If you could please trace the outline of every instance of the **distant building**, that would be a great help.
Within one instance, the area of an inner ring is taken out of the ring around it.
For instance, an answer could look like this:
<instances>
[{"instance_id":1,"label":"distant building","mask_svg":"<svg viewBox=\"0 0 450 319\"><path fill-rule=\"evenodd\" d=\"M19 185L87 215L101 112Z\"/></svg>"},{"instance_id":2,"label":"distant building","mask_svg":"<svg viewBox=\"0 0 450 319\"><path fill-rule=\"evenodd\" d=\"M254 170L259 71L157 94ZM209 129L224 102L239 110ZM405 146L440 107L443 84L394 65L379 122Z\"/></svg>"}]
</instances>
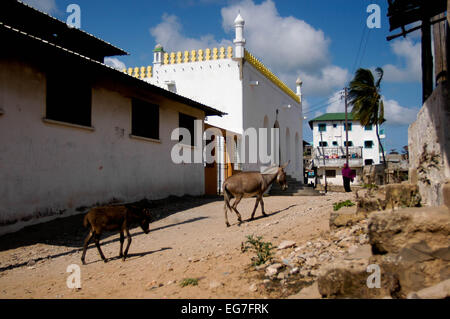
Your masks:
<instances>
[{"instance_id":1,"label":"distant building","mask_svg":"<svg viewBox=\"0 0 450 319\"><path fill-rule=\"evenodd\" d=\"M290 165L286 168L287 173L299 181L303 180L302 110L301 93L301 80L297 78L295 93L260 61L245 48L244 29L245 20L239 14L234 22L235 32L234 47L211 48L167 53L161 45L157 45L154 50L154 58L152 66L130 68L124 71L131 75L141 78L148 82L174 92L216 107L227 114L221 118L207 117L206 124L230 132L235 132L240 138L247 128L279 128L279 139L274 141L279 147L280 151L270 155L273 163L283 163L290 160ZM228 159L224 150L225 140L216 141L220 147L217 154L218 160L210 170L213 175L209 180L208 185L215 185L211 181L218 170L216 184L220 190L224 178L232 173L227 164ZM241 170L261 170L272 164L259 162L255 164L244 164L240 167L235 167ZM206 192L216 192L215 187L210 187ZM267 146L269 150L273 147L269 141Z\"/></svg>"},{"instance_id":2,"label":"distant building","mask_svg":"<svg viewBox=\"0 0 450 319\"><path fill-rule=\"evenodd\" d=\"M342 176L341 171L343 166L346 161L346 144L345 113L326 113L309 121L309 125L313 132L313 164L317 169L318 183L325 184L342 184ZM348 141L349 163L350 168L354 170L356 174L355 183L361 183L362 166L380 164L380 153L379 144L377 139L375 126L362 126L359 121L353 119L352 113L348 113Z\"/></svg>"},{"instance_id":3,"label":"distant building","mask_svg":"<svg viewBox=\"0 0 450 319\"><path fill-rule=\"evenodd\" d=\"M171 133L175 128L189 126L196 119L203 121L205 116L222 115L220 111L118 71L103 64L104 57L127 53L106 42L82 31L68 26L63 22L20 2L8 0L0 2L0 39L3 44L0 58L0 234L16 230L27 225L85 211L89 207L100 204L162 198L172 195L200 195L204 193L204 168L202 163L177 165L171 160L171 151L178 140L171 140Z\"/></svg>"}]
</instances>

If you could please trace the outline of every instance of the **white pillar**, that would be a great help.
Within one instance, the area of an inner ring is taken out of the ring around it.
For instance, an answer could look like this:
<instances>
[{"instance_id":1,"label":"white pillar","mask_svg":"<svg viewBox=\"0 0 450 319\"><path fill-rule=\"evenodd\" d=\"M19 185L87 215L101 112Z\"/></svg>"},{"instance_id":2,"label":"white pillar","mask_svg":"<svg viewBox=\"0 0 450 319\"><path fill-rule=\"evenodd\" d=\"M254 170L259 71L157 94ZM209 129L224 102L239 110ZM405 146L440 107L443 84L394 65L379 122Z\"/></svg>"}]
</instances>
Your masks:
<instances>
[{"instance_id":1,"label":"white pillar","mask_svg":"<svg viewBox=\"0 0 450 319\"><path fill-rule=\"evenodd\" d=\"M244 49L246 41L244 38L244 26L245 22L241 15L239 13L234 22L235 30L235 38L233 42L234 42L235 46L235 58L244 58Z\"/></svg>"},{"instance_id":2,"label":"white pillar","mask_svg":"<svg viewBox=\"0 0 450 319\"><path fill-rule=\"evenodd\" d=\"M163 48L161 44L157 44L155 47L154 51L153 49L154 54L154 58L153 63L155 66L156 64L158 65L162 64L163 56L164 52L165 53Z\"/></svg>"}]
</instances>

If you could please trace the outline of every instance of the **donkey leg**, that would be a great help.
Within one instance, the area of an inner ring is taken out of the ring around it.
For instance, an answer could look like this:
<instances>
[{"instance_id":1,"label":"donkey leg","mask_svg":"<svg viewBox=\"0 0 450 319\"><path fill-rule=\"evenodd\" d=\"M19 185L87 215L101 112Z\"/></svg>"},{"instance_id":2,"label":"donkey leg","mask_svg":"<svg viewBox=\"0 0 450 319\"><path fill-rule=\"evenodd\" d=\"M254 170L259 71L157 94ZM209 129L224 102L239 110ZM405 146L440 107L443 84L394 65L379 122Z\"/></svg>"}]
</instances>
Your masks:
<instances>
[{"instance_id":1,"label":"donkey leg","mask_svg":"<svg viewBox=\"0 0 450 319\"><path fill-rule=\"evenodd\" d=\"M254 218L254 215L258 206L259 202L260 202L260 198L258 197L257 197L253 211L251 215L250 221L251 220L255 219Z\"/></svg>"},{"instance_id":2,"label":"donkey leg","mask_svg":"<svg viewBox=\"0 0 450 319\"><path fill-rule=\"evenodd\" d=\"M94 231L93 233L92 229L86 238L84 244L83 251L81 259L83 265L85 265L85 257L87 248L94 235Z\"/></svg>"},{"instance_id":3,"label":"donkey leg","mask_svg":"<svg viewBox=\"0 0 450 319\"><path fill-rule=\"evenodd\" d=\"M239 224L242 222L242 218L240 213L239 213L237 209L237 205L238 205L242 198L242 196L237 196L232 206L232 208L235 212L238 218Z\"/></svg>"},{"instance_id":4,"label":"donkey leg","mask_svg":"<svg viewBox=\"0 0 450 319\"><path fill-rule=\"evenodd\" d=\"M227 216L227 212L229 204L229 203L226 202L224 206L224 210L225 218L226 226L229 227L230 227L230 226Z\"/></svg>"},{"instance_id":5,"label":"donkey leg","mask_svg":"<svg viewBox=\"0 0 450 319\"><path fill-rule=\"evenodd\" d=\"M267 216L267 214L265 212L264 207L263 196L261 196L260 201L262 214L263 216Z\"/></svg>"},{"instance_id":6,"label":"donkey leg","mask_svg":"<svg viewBox=\"0 0 450 319\"><path fill-rule=\"evenodd\" d=\"M119 258L123 257L123 247L124 239L124 235L123 231L120 231L120 243Z\"/></svg>"},{"instance_id":7,"label":"donkey leg","mask_svg":"<svg viewBox=\"0 0 450 319\"><path fill-rule=\"evenodd\" d=\"M127 245L123 256L123 260L124 262L126 258L128 253L129 248L131 244L132 240L129 230L130 229L126 229L127 241Z\"/></svg>"},{"instance_id":8,"label":"donkey leg","mask_svg":"<svg viewBox=\"0 0 450 319\"><path fill-rule=\"evenodd\" d=\"M104 261L106 264L107 260L104 255L100 247L100 245L99 241L100 235L96 234L95 233L94 238L95 244L103 261Z\"/></svg>"}]
</instances>

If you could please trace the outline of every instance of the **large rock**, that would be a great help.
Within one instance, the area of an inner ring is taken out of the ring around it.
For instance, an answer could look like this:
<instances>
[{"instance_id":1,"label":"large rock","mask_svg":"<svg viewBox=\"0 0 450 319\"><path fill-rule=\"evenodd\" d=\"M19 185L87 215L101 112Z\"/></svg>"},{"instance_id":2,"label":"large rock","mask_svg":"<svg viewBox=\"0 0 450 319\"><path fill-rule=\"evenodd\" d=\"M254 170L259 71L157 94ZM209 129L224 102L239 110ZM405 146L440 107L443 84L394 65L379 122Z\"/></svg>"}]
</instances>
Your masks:
<instances>
[{"instance_id":1,"label":"large rock","mask_svg":"<svg viewBox=\"0 0 450 319\"><path fill-rule=\"evenodd\" d=\"M389 284L399 287L396 291L391 292L392 297L404 298L410 293L436 284L450 278L450 211L444 207L428 207L426 208L409 208L391 212L389 211L372 213L369 219L369 241L372 246L373 256L369 259L371 263L380 265L382 273L394 281Z\"/></svg>"},{"instance_id":2,"label":"large rock","mask_svg":"<svg viewBox=\"0 0 450 319\"><path fill-rule=\"evenodd\" d=\"M449 298L450 296L450 279L449 279L433 286L425 288L417 292L410 293L407 298L410 299L440 299Z\"/></svg>"},{"instance_id":3,"label":"large rock","mask_svg":"<svg viewBox=\"0 0 450 319\"><path fill-rule=\"evenodd\" d=\"M391 208L412 207L416 207L420 206L421 199L418 186L414 184L404 183L399 184L390 184L384 186L385 192L386 209Z\"/></svg>"},{"instance_id":4,"label":"large rock","mask_svg":"<svg viewBox=\"0 0 450 319\"><path fill-rule=\"evenodd\" d=\"M450 211L445 208L439 208L423 207L421 208L408 208L396 211L388 211L372 213L369 219L369 239L374 252L379 254L388 253L398 253L403 249L412 244L417 245L420 241L430 247L421 249L424 253L441 254L448 250L450 245Z\"/></svg>"},{"instance_id":5,"label":"large rock","mask_svg":"<svg viewBox=\"0 0 450 319\"><path fill-rule=\"evenodd\" d=\"M389 209L394 209L406 207L416 207L420 206L421 199L417 185L406 183L402 183L400 184L391 184L373 188L365 189L356 192L357 208L358 212L367 212L379 211Z\"/></svg>"},{"instance_id":6,"label":"large rock","mask_svg":"<svg viewBox=\"0 0 450 319\"><path fill-rule=\"evenodd\" d=\"M330 215L329 224L331 229L347 226L351 226L366 218L366 214L363 212L357 212L355 207L345 207L333 212Z\"/></svg>"},{"instance_id":7,"label":"large rock","mask_svg":"<svg viewBox=\"0 0 450 319\"><path fill-rule=\"evenodd\" d=\"M320 274L317 282L319 291L322 297L329 298L381 298L386 296L390 296L392 288L390 285L393 280L385 280L381 275L380 288L370 288L367 282L368 279L371 274L368 270L369 262L369 258L356 258L354 259L340 259L321 268Z\"/></svg>"}]
</instances>

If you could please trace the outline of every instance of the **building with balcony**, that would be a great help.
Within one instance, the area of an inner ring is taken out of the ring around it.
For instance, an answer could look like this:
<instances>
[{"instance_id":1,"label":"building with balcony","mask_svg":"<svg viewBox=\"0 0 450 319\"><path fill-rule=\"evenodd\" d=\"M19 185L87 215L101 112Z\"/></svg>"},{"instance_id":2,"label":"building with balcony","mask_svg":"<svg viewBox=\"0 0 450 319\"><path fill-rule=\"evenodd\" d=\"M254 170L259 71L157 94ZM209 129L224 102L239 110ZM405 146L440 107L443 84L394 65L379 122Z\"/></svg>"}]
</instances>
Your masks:
<instances>
[{"instance_id":1,"label":"building with balcony","mask_svg":"<svg viewBox=\"0 0 450 319\"><path fill-rule=\"evenodd\" d=\"M309 121L309 125L313 132L313 166L317 168L317 184L342 184L342 178L341 171L343 166L346 161L346 140L345 113L326 113ZM354 120L352 113L348 113L348 143L349 165L356 173L355 184L361 183L362 168L366 165L375 165L380 164L380 153L378 140L376 135L375 126L362 126L359 121Z\"/></svg>"}]
</instances>

